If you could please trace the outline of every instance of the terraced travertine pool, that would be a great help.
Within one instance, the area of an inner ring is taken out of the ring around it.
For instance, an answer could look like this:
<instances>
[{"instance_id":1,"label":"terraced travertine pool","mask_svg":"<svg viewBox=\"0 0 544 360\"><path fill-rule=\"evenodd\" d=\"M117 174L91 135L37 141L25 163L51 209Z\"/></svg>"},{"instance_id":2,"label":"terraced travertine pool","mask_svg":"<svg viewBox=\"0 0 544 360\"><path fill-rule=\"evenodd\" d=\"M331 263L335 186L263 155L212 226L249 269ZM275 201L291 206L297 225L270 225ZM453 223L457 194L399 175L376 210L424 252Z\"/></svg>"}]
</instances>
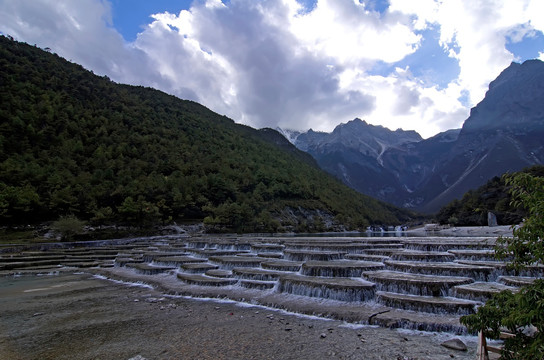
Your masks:
<instances>
[{"instance_id":1,"label":"terraced travertine pool","mask_svg":"<svg viewBox=\"0 0 544 360\"><path fill-rule=\"evenodd\" d=\"M490 237L464 238L335 237L189 236L162 236L127 240L73 247L60 244L44 245L41 250L3 249L0 255L0 276L81 271L129 283L146 283L170 295L222 298L359 323L431 331L446 331L461 334L467 331L459 322L460 315L472 313L494 293L506 289L514 291L544 274L544 265L534 266L517 275L508 271L504 263L494 260L493 251L495 239Z\"/></svg>"}]
</instances>

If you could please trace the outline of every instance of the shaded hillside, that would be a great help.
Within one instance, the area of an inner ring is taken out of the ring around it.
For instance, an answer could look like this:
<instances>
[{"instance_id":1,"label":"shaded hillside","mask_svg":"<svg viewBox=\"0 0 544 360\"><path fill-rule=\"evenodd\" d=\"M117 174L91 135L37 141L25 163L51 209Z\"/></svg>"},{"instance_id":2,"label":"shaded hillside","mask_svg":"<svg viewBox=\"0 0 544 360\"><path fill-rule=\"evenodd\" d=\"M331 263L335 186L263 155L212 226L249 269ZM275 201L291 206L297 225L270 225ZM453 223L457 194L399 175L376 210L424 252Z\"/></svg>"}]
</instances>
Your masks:
<instances>
[{"instance_id":1,"label":"shaded hillside","mask_svg":"<svg viewBox=\"0 0 544 360\"><path fill-rule=\"evenodd\" d=\"M471 110L470 116L465 122L457 139L446 156L436 163L435 171L418 194L427 199L427 203L421 208L429 212L435 211L444 205L468 191L482 185L490 178L508 172L514 172L530 166L544 163L544 63L539 60L530 60L521 64L513 63L506 69L491 83L484 99Z\"/></svg>"},{"instance_id":2,"label":"shaded hillside","mask_svg":"<svg viewBox=\"0 0 544 360\"><path fill-rule=\"evenodd\" d=\"M360 119L355 119L344 124L339 124L332 133L317 132L310 130L305 133L291 133L284 131L285 136L289 136L298 148L311 154L316 160L321 168L334 175L344 183L360 192L383 200L392 202L398 194L394 190L404 188L394 173L383 167L383 155L388 149L397 147L403 144L420 142L422 138L414 131L406 131L400 130L392 131L384 127L371 125Z\"/></svg>"},{"instance_id":3,"label":"shaded hillside","mask_svg":"<svg viewBox=\"0 0 544 360\"><path fill-rule=\"evenodd\" d=\"M383 199L392 203L401 203L403 207L414 208L423 208L432 197L422 192L429 191L434 191L435 187L428 184L429 182L437 173L436 169L442 165L441 163L447 157L458 138L461 129L453 129L441 133L417 143L408 144L386 152L383 157L384 161L384 165L403 186L395 188L395 191L390 191L388 198ZM445 176L443 180L449 180Z\"/></svg>"},{"instance_id":4,"label":"shaded hillside","mask_svg":"<svg viewBox=\"0 0 544 360\"><path fill-rule=\"evenodd\" d=\"M528 214L526 210L522 208L516 208L511 203L512 199L509 191L510 189L505 183L503 177L494 177L485 184L477 189L468 191L460 200L455 200L442 208L436 215L437 221L442 224L448 224L466 226L487 226L487 216L488 210L496 214L499 225L510 225L520 223ZM544 177L544 166L534 166L522 171L529 173L534 176Z\"/></svg>"},{"instance_id":5,"label":"shaded hillside","mask_svg":"<svg viewBox=\"0 0 544 360\"><path fill-rule=\"evenodd\" d=\"M4 224L31 223L56 219L68 213L97 224L118 223L145 225L188 219L205 219L206 224L215 229L233 229L239 231L267 231L287 229L324 230L340 223L356 229L371 223L398 223L408 220L407 213L357 193L341 184L317 168L309 157L292 146L278 140L279 135L272 130L260 132L219 115L196 103L182 100L153 89L116 84L105 77L98 77L78 65L29 45L0 36L0 222Z\"/></svg>"}]
</instances>

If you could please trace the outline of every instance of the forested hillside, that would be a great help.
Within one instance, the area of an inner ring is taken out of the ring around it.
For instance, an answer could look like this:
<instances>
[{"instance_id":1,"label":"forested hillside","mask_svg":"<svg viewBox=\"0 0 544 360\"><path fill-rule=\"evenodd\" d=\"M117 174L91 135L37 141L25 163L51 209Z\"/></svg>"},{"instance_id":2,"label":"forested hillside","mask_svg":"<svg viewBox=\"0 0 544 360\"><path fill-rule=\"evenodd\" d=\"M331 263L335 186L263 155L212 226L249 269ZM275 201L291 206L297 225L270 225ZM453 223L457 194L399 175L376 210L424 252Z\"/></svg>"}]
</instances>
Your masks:
<instances>
[{"instance_id":1,"label":"forested hillside","mask_svg":"<svg viewBox=\"0 0 544 360\"><path fill-rule=\"evenodd\" d=\"M505 184L504 178L500 177L494 177L485 184L477 189L468 192L459 200L455 200L441 209L437 215L437 220L442 224L447 224L467 226L484 226L488 225L487 218L488 211L493 212L497 217L499 225L508 225L519 224L528 214L526 209L517 207L510 203L513 201L510 193L510 187ZM522 171L538 177L544 177L544 166L537 165L526 169Z\"/></svg>"},{"instance_id":2,"label":"forested hillside","mask_svg":"<svg viewBox=\"0 0 544 360\"><path fill-rule=\"evenodd\" d=\"M116 84L105 77L99 77L79 66L40 49L1 36L0 41L0 224L23 224L54 220L65 215L74 215L93 224L127 224L143 226L189 219L202 220L212 229L237 231L326 230L333 225L326 217L352 228L360 228L372 223L394 224L408 221L409 214L351 190L317 168L310 157L282 141L269 130L263 132L238 124L194 102L182 100L153 89Z\"/></svg>"}]
</instances>

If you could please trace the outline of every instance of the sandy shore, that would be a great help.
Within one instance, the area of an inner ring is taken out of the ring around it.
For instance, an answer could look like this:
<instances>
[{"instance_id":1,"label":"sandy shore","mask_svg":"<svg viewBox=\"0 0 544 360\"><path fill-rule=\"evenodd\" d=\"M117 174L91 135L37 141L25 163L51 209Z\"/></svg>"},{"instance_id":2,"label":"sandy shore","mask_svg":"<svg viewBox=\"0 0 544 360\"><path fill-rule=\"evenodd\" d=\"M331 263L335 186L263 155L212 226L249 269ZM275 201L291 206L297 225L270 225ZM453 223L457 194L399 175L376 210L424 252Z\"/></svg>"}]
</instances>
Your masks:
<instances>
[{"instance_id":1,"label":"sandy shore","mask_svg":"<svg viewBox=\"0 0 544 360\"><path fill-rule=\"evenodd\" d=\"M473 359L475 355L475 338L462 338L469 346L469 351L465 352L448 349L439 344L455 337L451 334L420 333L372 327L359 327L336 321L290 314L277 310L216 300L206 301L180 297L168 297L148 287L131 286L97 278L85 273L63 273L55 275L10 277L0 277L0 359L122 359L126 360L165 359L405 359Z\"/></svg>"}]
</instances>

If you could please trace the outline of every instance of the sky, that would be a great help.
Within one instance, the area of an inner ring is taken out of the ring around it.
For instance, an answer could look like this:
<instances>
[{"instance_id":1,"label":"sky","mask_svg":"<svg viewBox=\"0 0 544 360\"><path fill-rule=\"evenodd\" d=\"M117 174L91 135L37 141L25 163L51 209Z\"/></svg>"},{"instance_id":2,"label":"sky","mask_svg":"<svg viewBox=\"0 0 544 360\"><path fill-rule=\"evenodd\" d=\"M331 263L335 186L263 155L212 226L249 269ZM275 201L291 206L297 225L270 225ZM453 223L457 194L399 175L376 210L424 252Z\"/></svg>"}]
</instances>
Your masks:
<instances>
[{"instance_id":1,"label":"sky","mask_svg":"<svg viewBox=\"0 0 544 360\"><path fill-rule=\"evenodd\" d=\"M513 61L520 62L530 59L544 59L544 0L214 0L0 0L0 32L19 40L45 48L100 75L106 75L116 82L153 87L182 98L196 101L233 120L257 128L267 127L300 130L332 131L338 124L358 118L392 129L417 130L425 139L445 130L461 127L472 107L482 100L490 82Z\"/></svg>"}]
</instances>

